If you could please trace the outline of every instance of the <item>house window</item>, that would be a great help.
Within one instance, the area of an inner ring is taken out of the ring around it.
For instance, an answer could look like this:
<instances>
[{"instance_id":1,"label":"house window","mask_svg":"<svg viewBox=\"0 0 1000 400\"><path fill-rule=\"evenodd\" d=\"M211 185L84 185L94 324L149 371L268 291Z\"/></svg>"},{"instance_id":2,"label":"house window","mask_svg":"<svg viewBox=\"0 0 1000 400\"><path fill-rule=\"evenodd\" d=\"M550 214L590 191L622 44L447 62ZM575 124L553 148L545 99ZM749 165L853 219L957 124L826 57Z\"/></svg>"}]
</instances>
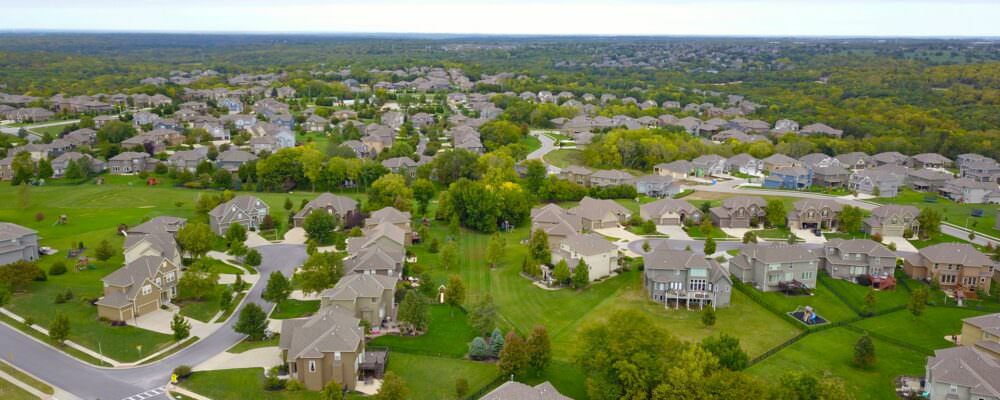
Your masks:
<instances>
[{"instance_id":1,"label":"house window","mask_svg":"<svg viewBox=\"0 0 1000 400\"><path fill-rule=\"evenodd\" d=\"M696 291L704 291L706 287L706 280L702 279L692 279L689 283L689 290Z\"/></svg>"},{"instance_id":2,"label":"house window","mask_svg":"<svg viewBox=\"0 0 1000 400\"><path fill-rule=\"evenodd\" d=\"M159 286L162 284L162 279L158 277L155 279L155 283L158 287Z\"/></svg>"},{"instance_id":3,"label":"house window","mask_svg":"<svg viewBox=\"0 0 1000 400\"><path fill-rule=\"evenodd\" d=\"M316 372L316 363L314 360L310 360L308 363L308 368L309 372Z\"/></svg>"},{"instance_id":4,"label":"house window","mask_svg":"<svg viewBox=\"0 0 1000 400\"><path fill-rule=\"evenodd\" d=\"M175 272L168 272L166 275L166 281L169 282L173 282L175 278Z\"/></svg>"},{"instance_id":5,"label":"house window","mask_svg":"<svg viewBox=\"0 0 1000 400\"><path fill-rule=\"evenodd\" d=\"M802 272L801 275L801 279L804 280L810 280L814 278L813 273L808 271L806 272Z\"/></svg>"},{"instance_id":6,"label":"house window","mask_svg":"<svg viewBox=\"0 0 1000 400\"><path fill-rule=\"evenodd\" d=\"M341 359L341 351L340 353L339 351L334 353L334 360L336 361L340 361Z\"/></svg>"},{"instance_id":7,"label":"house window","mask_svg":"<svg viewBox=\"0 0 1000 400\"><path fill-rule=\"evenodd\" d=\"M151 294L152 290L152 288L150 285L147 285L143 286L141 291L142 293L142 295L147 295Z\"/></svg>"}]
</instances>

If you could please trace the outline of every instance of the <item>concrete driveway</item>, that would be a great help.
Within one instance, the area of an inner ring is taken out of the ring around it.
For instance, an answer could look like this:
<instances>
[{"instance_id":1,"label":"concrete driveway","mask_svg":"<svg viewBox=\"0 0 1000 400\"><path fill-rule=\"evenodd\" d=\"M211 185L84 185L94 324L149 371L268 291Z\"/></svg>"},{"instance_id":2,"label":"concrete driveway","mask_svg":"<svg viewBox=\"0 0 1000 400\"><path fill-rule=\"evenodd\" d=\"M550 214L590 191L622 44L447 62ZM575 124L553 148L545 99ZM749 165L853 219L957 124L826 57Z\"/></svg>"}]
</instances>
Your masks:
<instances>
[{"instance_id":1,"label":"concrete driveway","mask_svg":"<svg viewBox=\"0 0 1000 400\"><path fill-rule=\"evenodd\" d=\"M679 240L692 240L692 238L684 231L682 226L674 225L658 225L656 228L657 232L667 235L672 239Z\"/></svg>"},{"instance_id":2,"label":"concrete driveway","mask_svg":"<svg viewBox=\"0 0 1000 400\"><path fill-rule=\"evenodd\" d=\"M816 236L811 230L797 229L789 229L793 234L801 239L803 239L805 243L818 244L822 244L827 242L824 236Z\"/></svg>"},{"instance_id":3,"label":"concrete driveway","mask_svg":"<svg viewBox=\"0 0 1000 400\"><path fill-rule=\"evenodd\" d=\"M918 253L918 249L909 242L909 241L902 237L883 237L883 241L887 246L889 242L890 243L894 243L896 247L896 252L913 253Z\"/></svg>"},{"instance_id":4,"label":"concrete driveway","mask_svg":"<svg viewBox=\"0 0 1000 400\"><path fill-rule=\"evenodd\" d=\"M283 242L281 243L288 244L292 244L301 245L306 243L307 239L307 235L303 228L297 228L299 227L291 229L285 233Z\"/></svg>"},{"instance_id":5,"label":"concrete driveway","mask_svg":"<svg viewBox=\"0 0 1000 400\"><path fill-rule=\"evenodd\" d=\"M252 232L247 232L247 240L243 243L249 248L253 248L262 246L271 245L272 243L266 239L261 236L256 232L250 231Z\"/></svg>"}]
</instances>

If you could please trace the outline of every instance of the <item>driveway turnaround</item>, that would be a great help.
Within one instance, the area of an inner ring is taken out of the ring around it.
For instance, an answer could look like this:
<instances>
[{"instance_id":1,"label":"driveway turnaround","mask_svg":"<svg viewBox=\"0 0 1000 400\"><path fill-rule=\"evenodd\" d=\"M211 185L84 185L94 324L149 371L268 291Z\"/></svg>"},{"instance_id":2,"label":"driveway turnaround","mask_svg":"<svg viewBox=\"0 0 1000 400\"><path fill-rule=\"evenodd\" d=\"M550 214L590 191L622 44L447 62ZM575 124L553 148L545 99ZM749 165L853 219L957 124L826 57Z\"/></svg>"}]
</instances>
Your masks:
<instances>
[{"instance_id":1,"label":"driveway turnaround","mask_svg":"<svg viewBox=\"0 0 1000 400\"><path fill-rule=\"evenodd\" d=\"M129 398L147 400L168 398L161 388L167 384L172 370L179 365L195 366L202 363L229 348L243 339L244 335L234 332L232 328L245 301L221 327L192 345L160 361L147 365L128 368L103 368L84 363L5 324L0 323L0 357L44 381L83 399L121 400ZM297 245L266 245L257 248L263 259L260 269L261 279L252 287L246 299L259 305L266 310L272 309L273 304L263 301L260 296L271 272L276 270L289 275L306 260L305 246Z\"/></svg>"}]
</instances>

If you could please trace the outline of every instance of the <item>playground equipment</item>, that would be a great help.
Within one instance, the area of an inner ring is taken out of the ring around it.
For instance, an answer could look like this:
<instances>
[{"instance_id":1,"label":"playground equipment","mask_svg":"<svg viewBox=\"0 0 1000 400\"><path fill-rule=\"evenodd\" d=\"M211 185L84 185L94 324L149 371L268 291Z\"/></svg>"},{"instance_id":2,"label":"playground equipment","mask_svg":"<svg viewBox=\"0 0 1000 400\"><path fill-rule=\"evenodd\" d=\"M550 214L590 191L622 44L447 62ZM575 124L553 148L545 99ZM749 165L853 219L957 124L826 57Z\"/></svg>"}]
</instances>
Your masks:
<instances>
[{"instance_id":1,"label":"playground equipment","mask_svg":"<svg viewBox=\"0 0 1000 400\"><path fill-rule=\"evenodd\" d=\"M828 323L823 317L819 316L811 306L807 305L797 307L795 311L789 313L792 317L806 325L816 325Z\"/></svg>"}]
</instances>

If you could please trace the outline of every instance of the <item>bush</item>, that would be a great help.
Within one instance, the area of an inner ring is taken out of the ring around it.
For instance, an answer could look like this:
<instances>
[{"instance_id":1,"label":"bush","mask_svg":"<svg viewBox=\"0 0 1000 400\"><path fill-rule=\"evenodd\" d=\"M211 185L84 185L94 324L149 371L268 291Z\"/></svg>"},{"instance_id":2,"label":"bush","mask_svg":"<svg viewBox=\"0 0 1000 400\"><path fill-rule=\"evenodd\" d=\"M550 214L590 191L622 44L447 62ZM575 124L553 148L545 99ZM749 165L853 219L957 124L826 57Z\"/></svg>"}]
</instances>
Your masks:
<instances>
[{"instance_id":1,"label":"bush","mask_svg":"<svg viewBox=\"0 0 1000 400\"><path fill-rule=\"evenodd\" d=\"M67 273L67 268L65 262L60 260L51 265L49 269L49 275L61 275Z\"/></svg>"},{"instance_id":2,"label":"bush","mask_svg":"<svg viewBox=\"0 0 1000 400\"><path fill-rule=\"evenodd\" d=\"M871 240L880 243L883 241L883 238L881 234L877 233L873 233L871 236Z\"/></svg>"},{"instance_id":3,"label":"bush","mask_svg":"<svg viewBox=\"0 0 1000 400\"><path fill-rule=\"evenodd\" d=\"M43 221L45 217L44 213L40 212L37 212L35 216L35 220L41 222L39 221Z\"/></svg>"},{"instance_id":4,"label":"bush","mask_svg":"<svg viewBox=\"0 0 1000 400\"><path fill-rule=\"evenodd\" d=\"M279 378L280 373L280 369L277 367L273 367L266 372L263 386L265 390L275 391L284 389L286 386L286 381Z\"/></svg>"},{"instance_id":5,"label":"bush","mask_svg":"<svg viewBox=\"0 0 1000 400\"><path fill-rule=\"evenodd\" d=\"M177 376L178 379L185 379L192 374L192 368L187 365L180 365L173 370L173 374Z\"/></svg>"},{"instance_id":6,"label":"bush","mask_svg":"<svg viewBox=\"0 0 1000 400\"><path fill-rule=\"evenodd\" d=\"M903 233L903 237L908 239L913 237L914 233L912 229L910 228L906 228Z\"/></svg>"},{"instance_id":7,"label":"bush","mask_svg":"<svg viewBox=\"0 0 1000 400\"><path fill-rule=\"evenodd\" d=\"M62 304L66 302L66 300L63 293L57 293L54 300L55 304Z\"/></svg>"},{"instance_id":8,"label":"bush","mask_svg":"<svg viewBox=\"0 0 1000 400\"><path fill-rule=\"evenodd\" d=\"M291 379L287 381L286 386L286 390L289 391L300 391L306 388L304 386L300 381L293 379Z\"/></svg>"}]
</instances>

